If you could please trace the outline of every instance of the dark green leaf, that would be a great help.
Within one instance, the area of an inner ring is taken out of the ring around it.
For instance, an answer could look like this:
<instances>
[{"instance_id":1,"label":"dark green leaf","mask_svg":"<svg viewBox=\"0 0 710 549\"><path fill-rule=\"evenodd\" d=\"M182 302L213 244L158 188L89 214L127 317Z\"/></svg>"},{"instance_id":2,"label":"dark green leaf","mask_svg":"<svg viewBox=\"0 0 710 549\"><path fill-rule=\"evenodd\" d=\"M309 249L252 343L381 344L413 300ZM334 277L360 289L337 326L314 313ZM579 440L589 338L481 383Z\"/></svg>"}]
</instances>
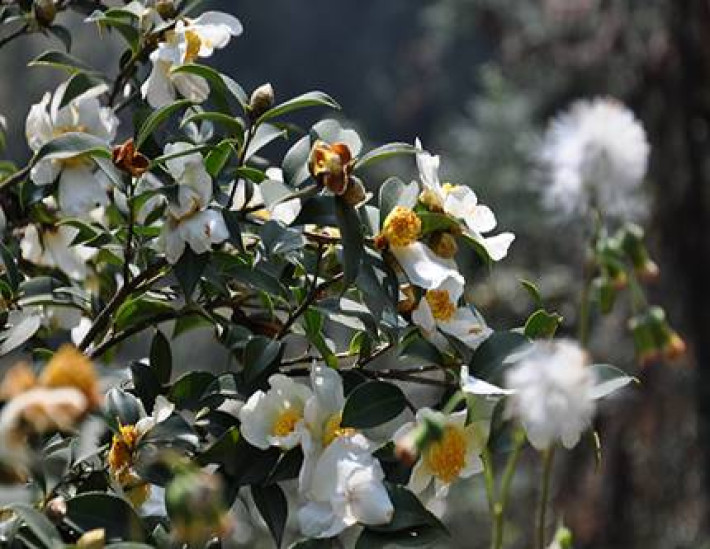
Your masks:
<instances>
[{"instance_id":1,"label":"dark green leaf","mask_svg":"<svg viewBox=\"0 0 710 549\"><path fill-rule=\"evenodd\" d=\"M342 239L343 253L342 261L344 274L344 284L346 288L357 278L362 260L364 251L364 246L362 228L359 218L354 208L346 204L344 200L337 198L335 201L337 217Z\"/></svg>"},{"instance_id":2,"label":"dark green leaf","mask_svg":"<svg viewBox=\"0 0 710 549\"><path fill-rule=\"evenodd\" d=\"M49 32L62 42L67 52L71 51L72 41L72 37L70 31L66 27L59 25L53 25L48 28Z\"/></svg>"},{"instance_id":3,"label":"dark green leaf","mask_svg":"<svg viewBox=\"0 0 710 549\"><path fill-rule=\"evenodd\" d=\"M0 357L19 347L32 338L41 326L41 317L36 314L27 314L13 326L0 335L2 342L0 346Z\"/></svg>"},{"instance_id":4,"label":"dark green leaf","mask_svg":"<svg viewBox=\"0 0 710 549\"><path fill-rule=\"evenodd\" d=\"M297 187L303 183L309 177L308 160L311 149L311 140L309 136L304 136L297 141L287 152L283 159L282 166L285 181L293 187Z\"/></svg>"},{"instance_id":5,"label":"dark green leaf","mask_svg":"<svg viewBox=\"0 0 710 549\"><path fill-rule=\"evenodd\" d=\"M227 115L231 115L229 104L229 97L232 96L243 106L247 100L246 95L239 85L232 80L211 67L195 64L186 64L177 66L171 70L172 74L191 74L203 78L209 82L212 98L216 107L223 113Z\"/></svg>"},{"instance_id":6,"label":"dark green leaf","mask_svg":"<svg viewBox=\"0 0 710 549\"><path fill-rule=\"evenodd\" d=\"M190 301L193 293L208 264L209 258L209 253L195 254L188 245L182 255L174 267L174 273L179 282L186 299Z\"/></svg>"},{"instance_id":7,"label":"dark green leaf","mask_svg":"<svg viewBox=\"0 0 710 549\"><path fill-rule=\"evenodd\" d=\"M137 135L136 142L136 147L140 148L149 136L151 136L158 128L161 125L174 114L188 106L192 105L192 101L183 99L165 106L151 113L142 125Z\"/></svg>"},{"instance_id":8,"label":"dark green leaf","mask_svg":"<svg viewBox=\"0 0 710 549\"><path fill-rule=\"evenodd\" d=\"M139 517L130 505L122 498L105 493L92 492L78 495L67 500L67 518L84 531L101 528L105 530L107 541L146 541L146 533Z\"/></svg>"},{"instance_id":9,"label":"dark green leaf","mask_svg":"<svg viewBox=\"0 0 710 549\"><path fill-rule=\"evenodd\" d=\"M214 375L205 371L193 371L187 373L179 378L173 385L168 395L168 399L175 404L177 408L194 410L199 408L201 403L202 398L209 387L216 379Z\"/></svg>"},{"instance_id":10,"label":"dark green leaf","mask_svg":"<svg viewBox=\"0 0 710 549\"><path fill-rule=\"evenodd\" d=\"M288 514L288 508L287 501L282 489L276 484L265 486L259 486L255 485L251 487L252 496L258 509L268 526L277 546L280 547L283 538L283 534Z\"/></svg>"},{"instance_id":11,"label":"dark green leaf","mask_svg":"<svg viewBox=\"0 0 710 549\"><path fill-rule=\"evenodd\" d=\"M422 227L421 231L423 235L438 231L448 231L460 227L460 223L456 220L444 214L423 212L418 214L418 215L422 222Z\"/></svg>"},{"instance_id":12,"label":"dark green leaf","mask_svg":"<svg viewBox=\"0 0 710 549\"><path fill-rule=\"evenodd\" d=\"M156 373L152 368L147 365L140 362L133 362L130 367L133 381L136 393L142 402L147 413L152 413L156 397L161 393L161 385L157 378Z\"/></svg>"},{"instance_id":13,"label":"dark green leaf","mask_svg":"<svg viewBox=\"0 0 710 549\"><path fill-rule=\"evenodd\" d=\"M119 308L115 316L115 325L118 330L122 330L157 316L173 312L174 310L168 303L154 299L143 297L140 297L124 302Z\"/></svg>"},{"instance_id":14,"label":"dark green leaf","mask_svg":"<svg viewBox=\"0 0 710 549\"><path fill-rule=\"evenodd\" d=\"M48 66L63 69L73 73L82 71L94 74L99 74L95 70L78 59L60 51L53 50L44 52L28 63L29 66Z\"/></svg>"},{"instance_id":15,"label":"dark green leaf","mask_svg":"<svg viewBox=\"0 0 710 549\"><path fill-rule=\"evenodd\" d=\"M10 505L9 507L32 533L47 549L62 545L61 537L54 526L47 517L28 505L19 503Z\"/></svg>"},{"instance_id":16,"label":"dark green leaf","mask_svg":"<svg viewBox=\"0 0 710 549\"><path fill-rule=\"evenodd\" d=\"M361 169L381 161L391 158L395 156L416 154L417 149L412 145L405 143L389 143L375 149L367 153L360 158L359 158L354 167L355 171Z\"/></svg>"},{"instance_id":17,"label":"dark green leaf","mask_svg":"<svg viewBox=\"0 0 710 549\"><path fill-rule=\"evenodd\" d=\"M310 198L304 201L300 212L291 225L294 226L309 224L313 224L321 226L338 226L338 220L336 212L335 196L319 195Z\"/></svg>"},{"instance_id":18,"label":"dark green leaf","mask_svg":"<svg viewBox=\"0 0 710 549\"><path fill-rule=\"evenodd\" d=\"M563 317L556 313L550 313L543 309L538 309L527 319L524 330L524 335L531 339L548 339L554 337L559 325L563 322Z\"/></svg>"},{"instance_id":19,"label":"dark green leaf","mask_svg":"<svg viewBox=\"0 0 710 549\"><path fill-rule=\"evenodd\" d=\"M520 283L523 287L528 293L533 300L535 304L538 308L544 308L543 301L540 291L534 283L528 280L524 279L520 279Z\"/></svg>"},{"instance_id":20,"label":"dark green leaf","mask_svg":"<svg viewBox=\"0 0 710 549\"><path fill-rule=\"evenodd\" d=\"M31 165L36 165L41 159L55 159L59 160L63 159L72 158L82 155L91 156L101 156L107 158L111 158L111 152L108 148L104 140L90 134L79 132L70 132L61 135L53 139L42 146L33 157L31 161Z\"/></svg>"},{"instance_id":21,"label":"dark green leaf","mask_svg":"<svg viewBox=\"0 0 710 549\"><path fill-rule=\"evenodd\" d=\"M205 165L208 172L213 179L217 179L219 175L226 165L232 155L236 153L232 141L224 140L208 153L205 159Z\"/></svg>"},{"instance_id":22,"label":"dark green leaf","mask_svg":"<svg viewBox=\"0 0 710 549\"><path fill-rule=\"evenodd\" d=\"M192 122L197 122L205 120L221 125L227 130L229 135L237 137L239 141L243 141L244 128L240 120L230 115L219 112L199 112L186 117L185 117L181 123L181 128Z\"/></svg>"},{"instance_id":23,"label":"dark green leaf","mask_svg":"<svg viewBox=\"0 0 710 549\"><path fill-rule=\"evenodd\" d=\"M0 241L0 257L6 273L8 282L13 291L17 290L22 280L22 276L18 268L12 253Z\"/></svg>"},{"instance_id":24,"label":"dark green leaf","mask_svg":"<svg viewBox=\"0 0 710 549\"><path fill-rule=\"evenodd\" d=\"M271 124L261 124L257 129L249 143L244 157L244 161L250 160L250 158L264 147L273 141L286 135L285 131Z\"/></svg>"},{"instance_id":25,"label":"dark green leaf","mask_svg":"<svg viewBox=\"0 0 710 549\"><path fill-rule=\"evenodd\" d=\"M170 343L161 331L156 329L156 332L151 344L150 355L150 363L152 368L155 373L156 377L161 384L166 384L170 381L172 369L172 355Z\"/></svg>"},{"instance_id":26,"label":"dark green leaf","mask_svg":"<svg viewBox=\"0 0 710 549\"><path fill-rule=\"evenodd\" d=\"M389 497L394 507L394 515L390 523L384 525L370 526L369 529L380 532L393 532L409 530L419 527L426 526L433 527L439 530L440 533L447 534L446 528L437 517L427 510L418 497L405 487L390 483L386 484Z\"/></svg>"},{"instance_id":27,"label":"dark green leaf","mask_svg":"<svg viewBox=\"0 0 710 549\"><path fill-rule=\"evenodd\" d=\"M251 386L268 377L278 367L278 363L282 352L282 345L278 342L262 336L257 336L249 340L244 349L243 360L244 369L243 374L245 383Z\"/></svg>"},{"instance_id":28,"label":"dark green leaf","mask_svg":"<svg viewBox=\"0 0 710 549\"><path fill-rule=\"evenodd\" d=\"M522 351L531 342L528 338L518 332L495 332L478 347L474 353L470 363L471 373L480 378L493 383L501 383L503 374L509 365L506 361L513 355Z\"/></svg>"},{"instance_id":29,"label":"dark green leaf","mask_svg":"<svg viewBox=\"0 0 710 549\"><path fill-rule=\"evenodd\" d=\"M358 429L365 429L375 427L395 418L406 408L407 402L405 396L400 388L390 383L375 381L370 381L359 386L350 394L344 407L341 423L343 427L350 427Z\"/></svg>"},{"instance_id":30,"label":"dark green leaf","mask_svg":"<svg viewBox=\"0 0 710 549\"><path fill-rule=\"evenodd\" d=\"M239 212L231 210L223 209L222 212L225 223L229 233L229 242L239 250L243 252L244 250L244 245L240 225L240 216Z\"/></svg>"},{"instance_id":31,"label":"dark green leaf","mask_svg":"<svg viewBox=\"0 0 710 549\"><path fill-rule=\"evenodd\" d=\"M264 113L256 122L259 124L293 111L309 107L321 106L336 109L340 109L340 107L331 97L324 93L319 91L314 91L300 95L272 108Z\"/></svg>"},{"instance_id":32,"label":"dark green leaf","mask_svg":"<svg viewBox=\"0 0 710 549\"><path fill-rule=\"evenodd\" d=\"M108 392L106 396L104 405L105 415L115 429L118 424L125 425L134 425L142 416L142 408L137 398L133 395L117 387L113 387Z\"/></svg>"}]
</instances>

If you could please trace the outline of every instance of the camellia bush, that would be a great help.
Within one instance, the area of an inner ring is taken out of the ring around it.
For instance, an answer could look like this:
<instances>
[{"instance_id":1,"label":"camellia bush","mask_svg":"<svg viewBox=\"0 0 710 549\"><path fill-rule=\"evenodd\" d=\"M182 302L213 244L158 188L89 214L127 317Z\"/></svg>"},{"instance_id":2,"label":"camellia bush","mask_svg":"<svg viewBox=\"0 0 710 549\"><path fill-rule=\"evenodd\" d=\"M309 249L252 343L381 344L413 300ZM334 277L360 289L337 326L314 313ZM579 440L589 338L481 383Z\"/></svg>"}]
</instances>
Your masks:
<instances>
[{"instance_id":1,"label":"camellia bush","mask_svg":"<svg viewBox=\"0 0 710 549\"><path fill-rule=\"evenodd\" d=\"M564 319L547 307L533 282L521 282L530 294L530 316L493 328L468 297L475 277L495 275L494 264L514 250L512 233L496 231L496 217L468 185L442 182L438 158L416 143L390 143L366 151L358 134L328 117L303 130L289 123L291 112L338 110L336 100L318 91L279 101L268 83L250 92L204 63L242 33L242 24L230 14L197 11L198 1L147 0L114 5L92 0L26 0L1 3L2 43L51 33L70 50L72 34L58 23L64 10L84 13L88 32L116 35L126 44L111 77L59 49L44 52L29 64L65 74L57 89L39 92L26 118L25 136L32 155L25 165L0 164L0 354L5 365L0 388L0 480L18 497L0 512L0 544L4 547L218 547L252 543L255 528L267 528L278 547L447 545L448 531L433 509L460 480L478 475L482 482L465 485L488 496L491 530L475 534L494 548L504 547L511 485L521 453L529 446L541 456L539 513L518 528L534 547L571 547L572 535L548 507L555 449L573 447L584 437L601 447L592 423L599 401L635 379L616 367L594 363L587 347L591 322L627 296L630 303L629 329L641 364L682 353L685 347L659 307L648 304L643 285L659 274L645 247L636 198L650 152L643 129L628 109L608 98L580 102L552 122L537 159L546 172L545 204L560 216L575 216L590 229L577 339L554 337ZM194 337L208 327L215 350L201 362L186 363L172 350L174 339ZM419 174L414 181L373 176L409 158ZM138 335L151 338L147 359L125 363L121 350L134 346ZM274 141L289 144L282 158L265 155Z\"/></svg>"}]
</instances>

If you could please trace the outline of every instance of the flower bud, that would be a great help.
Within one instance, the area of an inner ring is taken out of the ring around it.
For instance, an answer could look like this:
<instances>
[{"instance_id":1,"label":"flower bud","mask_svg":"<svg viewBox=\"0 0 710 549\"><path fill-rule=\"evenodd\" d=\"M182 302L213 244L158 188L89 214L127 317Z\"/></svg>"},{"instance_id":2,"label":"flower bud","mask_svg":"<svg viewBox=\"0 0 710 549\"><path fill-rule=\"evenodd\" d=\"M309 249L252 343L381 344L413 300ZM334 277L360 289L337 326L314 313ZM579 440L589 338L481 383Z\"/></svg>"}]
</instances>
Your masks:
<instances>
[{"instance_id":1,"label":"flower bud","mask_svg":"<svg viewBox=\"0 0 710 549\"><path fill-rule=\"evenodd\" d=\"M346 189L342 197L347 204L354 207L366 200L367 196L365 188L361 180L354 176L350 176Z\"/></svg>"},{"instance_id":2,"label":"flower bud","mask_svg":"<svg viewBox=\"0 0 710 549\"><path fill-rule=\"evenodd\" d=\"M156 10L162 19L172 19L177 15L177 11L173 0L158 0L156 3Z\"/></svg>"},{"instance_id":3,"label":"flower bud","mask_svg":"<svg viewBox=\"0 0 710 549\"><path fill-rule=\"evenodd\" d=\"M417 304L415 293L413 286L409 285L406 285L400 288L401 293L404 295L404 299L401 299L398 303L398 312L403 313L410 313L413 311Z\"/></svg>"},{"instance_id":4,"label":"flower bud","mask_svg":"<svg viewBox=\"0 0 710 549\"><path fill-rule=\"evenodd\" d=\"M571 531L567 528L563 526L560 526L557 531L554 538L553 543L550 547L552 549L573 549L573 536Z\"/></svg>"},{"instance_id":5,"label":"flower bud","mask_svg":"<svg viewBox=\"0 0 710 549\"><path fill-rule=\"evenodd\" d=\"M129 174L133 177L139 177L149 169L150 162L146 156L141 153L135 148L135 144L132 138L122 144L114 148L112 153L114 165L120 170Z\"/></svg>"},{"instance_id":6,"label":"flower bud","mask_svg":"<svg viewBox=\"0 0 710 549\"><path fill-rule=\"evenodd\" d=\"M627 224L623 230L621 238L621 246L623 250L629 258L637 274L642 280L649 281L657 279L659 272L658 266L650 257L647 249L644 243L644 231L640 226L633 224Z\"/></svg>"},{"instance_id":7,"label":"flower bud","mask_svg":"<svg viewBox=\"0 0 710 549\"><path fill-rule=\"evenodd\" d=\"M223 488L219 476L199 470L189 469L178 473L168 485L166 489L166 507L173 526L173 534L177 542L197 547L202 547L213 537L222 535L228 527L227 510L223 497Z\"/></svg>"},{"instance_id":8,"label":"flower bud","mask_svg":"<svg viewBox=\"0 0 710 549\"><path fill-rule=\"evenodd\" d=\"M54 0L35 0L33 6L34 17L42 27L50 27L56 17L57 9Z\"/></svg>"},{"instance_id":9,"label":"flower bud","mask_svg":"<svg viewBox=\"0 0 710 549\"><path fill-rule=\"evenodd\" d=\"M423 452L433 443L439 441L443 435L443 426L438 423L429 417L426 417L410 431L396 442L395 447L395 456L404 464L408 466L412 466Z\"/></svg>"},{"instance_id":10,"label":"flower bud","mask_svg":"<svg viewBox=\"0 0 710 549\"><path fill-rule=\"evenodd\" d=\"M617 295L617 291L611 280L605 276L594 278L592 285L602 314L609 314L612 310L616 300Z\"/></svg>"},{"instance_id":11,"label":"flower bud","mask_svg":"<svg viewBox=\"0 0 710 549\"><path fill-rule=\"evenodd\" d=\"M644 313L637 315L630 320L630 325L633 335L639 361L643 366L662 357L671 360L678 358L686 352L686 343L668 323L664 310L659 307L651 307Z\"/></svg>"},{"instance_id":12,"label":"flower bud","mask_svg":"<svg viewBox=\"0 0 710 549\"><path fill-rule=\"evenodd\" d=\"M439 256L446 259L451 259L456 255L458 248L455 237L451 234L447 232L437 232L431 237L430 248Z\"/></svg>"},{"instance_id":13,"label":"flower bud","mask_svg":"<svg viewBox=\"0 0 710 549\"><path fill-rule=\"evenodd\" d=\"M270 83L266 83L254 90L250 98L249 107L249 112L252 119L257 119L261 116L273 106L275 100L273 87Z\"/></svg>"},{"instance_id":14,"label":"flower bud","mask_svg":"<svg viewBox=\"0 0 710 549\"><path fill-rule=\"evenodd\" d=\"M45 514L53 523L58 524L66 517L67 511L67 506L66 501L63 497L59 496L49 501L46 505L44 510Z\"/></svg>"},{"instance_id":15,"label":"flower bud","mask_svg":"<svg viewBox=\"0 0 710 549\"><path fill-rule=\"evenodd\" d=\"M78 547L90 549L102 549L105 545L105 540L106 534L104 528L100 528L87 531L81 536L77 542L76 546Z\"/></svg>"}]
</instances>

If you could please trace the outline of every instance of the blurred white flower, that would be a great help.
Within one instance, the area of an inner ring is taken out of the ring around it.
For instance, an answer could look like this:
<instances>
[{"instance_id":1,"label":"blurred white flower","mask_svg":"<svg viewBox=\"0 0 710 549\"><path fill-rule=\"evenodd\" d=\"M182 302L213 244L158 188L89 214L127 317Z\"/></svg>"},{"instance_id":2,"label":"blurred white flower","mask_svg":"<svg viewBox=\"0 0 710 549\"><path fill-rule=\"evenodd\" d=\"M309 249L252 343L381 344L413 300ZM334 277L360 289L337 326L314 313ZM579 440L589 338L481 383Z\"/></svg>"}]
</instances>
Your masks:
<instances>
[{"instance_id":1,"label":"blurred white flower","mask_svg":"<svg viewBox=\"0 0 710 549\"><path fill-rule=\"evenodd\" d=\"M483 463L480 456L487 442L490 426L490 421L474 421L466 425L467 409L448 415L425 407L417 410L416 421L404 425L394 435L394 444L401 443L424 419L442 427L441 439L430 442L413 468L408 488L418 494L424 492L433 481L436 498L445 498L452 483L460 478L467 478L483 471Z\"/></svg>"},{"instance_id":2,"label":"blurred white flower","mask_svg":"<svg viewBox=\"0 0 710 549\"><path fill-rule=\"evenodd\" d=\"M266 449L273 445L284 449L292 449L300 443L303 435L303 427L304 410L306 403L313 393L309 388L295 382L290 378L281 374L274 374L269 379L270 388L267 392L255 391L238 413L241 423L241 433L250 444L261 449Z\"/></svg>"},{"instance_id":3,"label":"blurred white flower","mask_svg":"<svg viewBox=\"0 0 710 549\"><path fill-rule=\"evenodd\" d=\"M25 260L40 266L59 269L72 278L79 280L85 279L87 274L87 261L96 254L96 250L82 245L70 246L79 232L77 228L67 225L53 226L55 227L44 226L40 229L34 225L28 225L25 229L20 245L22 256Z\"/></svg>"},{"instance_id":4,"label":"blurred white flower","mask_svg":"<svg viewBox=\"0 0 710 549\"><path fill-rule=\"evenodd\" d=\"M570 109L554 118L550 124L539 152L539 158L550 179L543 191L543 199L546 206L567 216L586 211L591 204L597 207L604 213L622 217L638 217L645 212L645 202L639 188L646 173L650 148L644 129L631 111L618 101L607 98L596 98L592 100L580 100L573 104Z\"/></svg>"},{"instance_id":5,"label":"blurred white flower","mask_svg":"<svg viewBox=\"0 0 710 549\"><path fill-rule=\"evenodd\" d=\"M440 350L445 351L450 348L449 341L441 332L454 336L474 350L490 335L492 331L479 316L466 306L460 307L458 303L463 293L463 285L458 279L448 278L436 289L426 291L412 315L412 320L420 329L425 338L432 342Z\"/></svg>"},{"instance_id":6,"label":"blurred white flower","mask_svg":"<svg viewBox=\"0 0 710 549\"><path fill-rule=\"evenodd\" d=\"M422 202L430 208L441 211L453 217L464 221L466 234L483 247L493 261L499 261L507 255L510 246L515 238L514 234L506 232L490 237L482 236L496 228L497 222L494 214L489 207L478 203L477 197L473 190L466 186L454 185L447 183L441 184L438 173L440 162L439 156L432 155L423 149L421 143L418 138L415 142L417 152L416 159L421 181L425 187L421 195Z\"/></svg>"},{"instance_id":7,"label":"blurred white flower","mask_svg":"<svg viewBox=\"0 0 710 549\"><path fill-rule=\"evenodd\" d=\"M206 170L202 154L192 153L166 161L167 169L178 185L178 192L175 201L168 202L167 217L162 229L159 245L164 251L169 262L174 265L181 257L187 244L197 255L211 250L212 245L220 243L227 239L229 235L224 219L220 212L208 208L212 195L212 180ZM165 146L165 154L173 154L189 149L190 145L186 143L176 143Z\"/></svg>"},{"instance_id":8,"label":"blurred white flower","mask_svg":"<svg viewBox=\"0 0 710 549\"><path fill-rule=\"evenodd\" d=\"M306 502L299 510L298 516L301 532L308 537L319 538L326 538L338 535L345 529L356 524L375 525L388 523L394 515L394 508L383 483L384 473L380 464L371 454L371 444L361 435L336 438L324 451L318 460L316 467L317 474L313 476L312 481L305 494Z\"/></svg>"},{"instance_id":9,"label":"blurred white flower","mask_svg":"<svg viewBox=\"0 0 710 549\"><path fill-rule=\"evenodd\" d=\"M242 32L242 24L230 14L209 11L204 13L196 19L185 18L178 21L174 30L167 32L165 41L160 43L150 56L153 67L151 72L141 89L143 96L153 108L160 108L176 100L177 94L196 102L203 102L209 96L209 85L205 79L196 75L184 73L174 73L173 69L185 64L194 63L198 58L211 56L214 50L224 48L233 36L239 36Z\"/></svg>"},{"instance_id":10,"label":"blurred white flower","mask_svg":"<svg viewBox=\"0 0 710 549\"><path fill-rule=\"evenodd\" d=\"M589 366L587 355L576 342L569 340L536 342L506 374L505 386L515 392L509 399L508 414L519 418L532 445L539 450L546 449L559 440L567 448L573 448L578 442L582 432L590 426L596 408L594 395L595 377Z\"/></svg>"},{"instance_id":11,"label":"blurred white flower","mask_svg":"<svg viewBox=\"0 0 710 549\"><path fill-rule=\"evenodd\" d=\"M101 107L98 97L106 91L105 85L95 87L74 98L67 104L60 108L60 104L67 89L68 81L58 87L54 94L46 93L41 102L32 106L26 120L26 135L29 146L35 152L51 140L66 133L76 132L89 134L99 138L107 145L114 139L119 121L110 107ZM62 158L44 158L34 165L30 173L31 180L37 185L51 185L58 179L58 201L63 213L70 216L87 216L91 210L108 203L107 191L112 183L103 171L98 169L95 162L87 157L79 155Z\"/></svg>"}]
</instances>

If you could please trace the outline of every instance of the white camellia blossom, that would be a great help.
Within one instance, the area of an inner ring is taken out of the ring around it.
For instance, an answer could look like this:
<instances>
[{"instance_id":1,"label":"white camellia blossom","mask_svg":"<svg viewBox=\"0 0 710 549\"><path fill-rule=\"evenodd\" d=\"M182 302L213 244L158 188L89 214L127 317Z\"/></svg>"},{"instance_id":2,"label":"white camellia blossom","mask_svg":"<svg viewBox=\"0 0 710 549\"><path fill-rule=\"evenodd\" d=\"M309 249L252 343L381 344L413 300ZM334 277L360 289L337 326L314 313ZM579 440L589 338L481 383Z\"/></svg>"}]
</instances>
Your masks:
<instances>
[{"instance_id":1,"label":"white camellia blossom","mask_svg":"<svg viewBox=\"0 0 710 549\"><path fill-rule=\"evenodd\" d=\"M372 525L387 524L395 514L393 506L383 482L384 473L378 460L371 455L371 444L362 434L336 438L323 452L319 458L315 468L317 474L313 475L312 482L305 494L306 502L298 511L298 519L301 531L304 535L314 538L326 538L336 536L347 528L356 524Z\"/></svg>"},{"instance_id":2,"label":"white camellia blossom","mask_svg":"<svg viewBox=\"0 0 710 549\"><path fill-rule=\"evenodd\" d=\"M303 422L305 405L312 393L308 387L297 383L287 376L280 374L274 374L269 379L270 388L267 392L257 391L251 395L238 414L241 422L241 433L249 444L261 449L265 449L274 446L284 449L292 449L300 443L303 436Z\"/></svg>"},{"instance_id":3,"label":"white camellia blossom","mask_svg":"<svg viewBox=\"0 0 710 549\"><path fill-rule=\"evenodd\" d=\"M644 213L645 203L639 193L639 188L646 173L650 148L644 129L631 111L618 101L608 98L596 98L591 100L581 100L574 103L569 110L555 117L550 124L539 151L539 158L550 179L543 192L543 200L550 209L560 211L567 216L585 212L592 203L605 213L626 217L638 217Z\"/></svg>"},{"instance_id":4,"label":"white camellia blossom","mask_svg":"<svg viewBox=\"0 0 710 549\"><path fill-rule=\"evenodd\" d=\"M197 255L211 250L212 245L220 243L227 239L229 235L224 219L220 212L208 208L212 195L212 180L205 167L202 155L198 153L190 153L166 161L167 169L178 185L177 199L168 203L166 220L162 230L159 245L164 251L168 262L175 264L181 258L187 244ZM192 147L186 143L176 143L165 146L165 154L174 154L187 150Z\"/></svg>"},{"instance_id":5,"label":"white camellia blossom","mask_svg":"<svg viewBox=\"0 0 710 549\"><path fill-rule=\"evenodd\" d=\"M451 347L446 337L440 331L456 337L472 349L476 349L492 332L481 317L477 315L468 307L460 307L458 303L463 293L463 286L458 279L448 278L437 289L427 290L412 314L412 320L420 329L425 338L432 342L440 350L445 351Z\"/></svg>"},{"instance_id":6,"label":"white camellia blossom","mask_svg":"<svg viewBox=\"0 0 710 549\"><path fill-rule=\"evenodd\" d=\"M499 261L507 255L510 246L515 238L514 234L507 232L488 237L482 236L496 229L497 223L494 213L489 207L478 203L477 197L473 190L466 186L454 185L447 183L441 184L439 177L439 169L440 161L439 156L432 155L424 150L418 138L415 143L417 150L416 160L421 180L425 188L422 194L422 201L428 206L441 211L457 219L463 220L467 234L484 248L493 261Z\"/></svg>"},{"instance_id":7,"label":"white camellia blossom","mask_svg":"<svg viewBox=\"0 0 710 549\"><path fill-rule=\"evenodd\" d=\"M232 209L238 211L248 208L252 208L261 205L265 205L265 209L254 211L252 214L265 220L275 220L289 226L296 218L301 210L301 203L300 199L296 198L270 205L266 205L259 185L252 185L252 194L250 200L246 203L246 182L241 179L235 183L237 187L235 191L234 199ZM281 169L275 168L270 168L266 170L267 179L283 182L283 174Z\"/></svg>"},{"instance_id":8,"label":"white camellia blossom","mask_svg":"<svg viewBox=\"0 0 710 549\"><path fill-rule=\"evenodd\" d=\"M394 435L395 444L401 441L425 419L441 426L443 431L440 440L431 442L423 451L412 471L409 487L413 492L419 494L425 491L433 482L435 498L442 498L446 496L452 483L460 478L468 478L483 471L483 464L481 456L487 442L490 428L490 420L473 421L466 426L467 410L458 411L448 415L425 407L418 410L416 414L416 421L405 424Z\"/></svg>"},{"instance_id":9,"label":"white camellia blossom","mask_svg":"<svg viewBox=\"0 0 710 549\"><path fill-rule=\"evenodd\" d=\"M87 274L87 261L94 257L96 250L82 245L70 246L73 241L79 233L79 229L68 225L63 225L51 227L46 226L39 229L34 225L28 225L25 229L20 245L22 256L25 260L40 266L59 269L72 278L79 280L85 279Z\"/></svg>"},{"instance_id":10,"label":"white camellia blossom","mask_svg":"<svg viewBox=\"0 0 710 549\"><path fill-rule=\"evenodd\" d=\"M118 119L110 107L101 107L98 97L107 90L105 85L95 87L74 98L61 108L60 105L68 86L68 81L58 87L54 94L46 93L40 103L32 105L26 121L26 135L29 146L35 152L51 140L64 134L74 132L89 134L97 138L107 146L114 139L118 125ZM110 180L91 158L79 155L59 158L44 158L34 165L30 173L31 180L37 185L49 185L58 180L58 200L60 208L65 215L86 217L95 208L108 204L107 192L111 184Z\"/></svg>"},{"instance_id":11,"label":"white camellia blossom","mask_svg":"<svg viewBox=\"0 0 710 549\"><path fill-rule=\"evenodd\" d=\"M437 289L446 279L453 279L459 281L463 286L464 280L458 270L454 260L442 258L436 254L425 244L419 240L421 233L421 220L413 210L402 206L396 206L388 215L383 224L382 236L386 239L390 251L412 284L425 289Z\"/></svg>"},{"instance_id":12,"label":"white camellia blossom","mask_svg":"<svg viewBox=\"0 0 710 549\"><path fill-rule=\"evenodd\" d=\"M594 370L589 366L587 354L575 341L562 340L537 342L519 358L517 364L506 373L506 387L516 392L510 396L507 412L509 416L515 416L519 418L532 445L539 450L547 449L559 440L568 450L577 444L583 431L589 427L596 409L596 400L617 390L630 382L632 378L623 376L610 381L598 380Z\"/></svg>"},{"instance_id":13,"label":"white camellia blossom","mask_svg":"<svg viewBox=\"0 0 710 549\"><path fill-rule=\"evenodd\" d=\"M197 75L184 73L174 73L173 69L189 63L194 63L198 58L211 56L214 50L224 48L233 36L239 36L242 32L242 26L238 19L226 13L210 11L204 13L195 19L184 18L177 22L174 30L167 32L165 41L160 43L149 57L153 65L151 73L141 88L143 96L153 108L160 108L175 101L178 93L185 98L197 102L203 102L209 96L209 85L205 79Z\"/></svg>"}]
</instances>

